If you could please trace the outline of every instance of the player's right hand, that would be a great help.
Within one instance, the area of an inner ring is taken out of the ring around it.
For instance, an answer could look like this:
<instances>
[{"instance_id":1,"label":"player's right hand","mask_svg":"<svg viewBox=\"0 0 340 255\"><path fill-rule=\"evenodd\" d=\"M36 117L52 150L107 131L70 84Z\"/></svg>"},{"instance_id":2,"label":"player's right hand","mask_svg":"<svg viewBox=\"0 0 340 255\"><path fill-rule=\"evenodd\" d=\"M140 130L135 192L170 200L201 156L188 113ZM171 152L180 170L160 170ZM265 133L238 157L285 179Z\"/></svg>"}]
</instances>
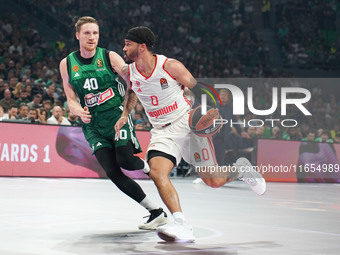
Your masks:
<instances>
[{"instance_id":1,"label":"player's right hand","mask_svg":"<svg viewBox=\"0 0 340 255\"><path fill-rule=\"evenodd\" d=\"M87 106L85 106L82 111L81 110L79 117L80 115L81 120L85 123L90 123L91 121L91 119L92 115L91 117L90 112Z\"/></svg>"},{"instance_id":2,"label":"player's right hand","mask_svg":"<svg viewBox=\"0 0 340 255\"><path fill-rule=\"evenodd\" d=\"M115 131L117 137L119 138L120 129L127 123L128 119L128 117L124 116L122 116L116 123L114 127Z\"/></svg>"}]
</instances>

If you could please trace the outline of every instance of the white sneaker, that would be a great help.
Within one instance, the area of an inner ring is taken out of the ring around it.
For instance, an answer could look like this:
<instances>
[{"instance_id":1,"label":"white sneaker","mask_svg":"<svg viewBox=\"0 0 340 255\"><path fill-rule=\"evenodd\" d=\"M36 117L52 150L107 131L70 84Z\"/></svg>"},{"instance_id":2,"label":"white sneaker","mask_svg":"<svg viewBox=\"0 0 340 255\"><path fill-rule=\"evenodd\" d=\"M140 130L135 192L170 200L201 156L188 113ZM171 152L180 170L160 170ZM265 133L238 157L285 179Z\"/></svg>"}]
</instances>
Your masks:
<instances>
[{"instance_id":1,"label":"white sneaker","mask_svg":"<svg viewBox=\"0 0 340 255\"><path fill-rule=\"evenodd\" d=\"M175 222L170 222L167 224L163 226L157 228L156 231L157 235L162 239L169 242L194 242L195 240L195 236L194 238L192 226L185 222L182 223L177 221L173 221Z\"/></svg>"},{"instance_id":2,"label":"white sneaker","mask_svg":"<svg viewBox=\"0 0 340 255\"><path fill-rule=\"evenodd\" d=\"M194 180L193 181L194 184L198 184L203 183L203 180L201 178L197 178Z\"/></svg>"},{"instance_id":3,"label":"white sneaker","mask_svg":"<svg viewBox=\"0 0 340 255\"><path fill-rule=\"evenodd\" d=\"M240 175L239 179L247 183L254 192L259 195L263 195L265 193L266 189L266 183L264 178L262 177L261 173L257 172L256 170L249 161L249 160L243 157L242 157L238 159L237 160L235 164L235 165L239 171Z\"/></svg>"},{"instance_id":4,"label":"white sneaker","mask_svg":"<svg viewBox=\"0 0 340 255\"><path fill-rule=\"evenodd\" d=\"M147 160L145 160L141 158L141 159L144 163L144 165L143 172L148 175L149 175L150 169L149 164L145 161Z\"/></svg>"},{"instance_id":5,"label":"white sneaker","mask_svg":"<svg viewBox=\"0 0 340 255\"><path fill-rule=\"evenodd\" d=\"M145 217L149 217L148 219L145 223L138 226L139 229L148 230L154 230L158 227L166 224L167 222L168 224L168 219L167 214L162 210L164 209L161 208L157 209L150 211L150 215Z\"/></svg>"}]
</instances>

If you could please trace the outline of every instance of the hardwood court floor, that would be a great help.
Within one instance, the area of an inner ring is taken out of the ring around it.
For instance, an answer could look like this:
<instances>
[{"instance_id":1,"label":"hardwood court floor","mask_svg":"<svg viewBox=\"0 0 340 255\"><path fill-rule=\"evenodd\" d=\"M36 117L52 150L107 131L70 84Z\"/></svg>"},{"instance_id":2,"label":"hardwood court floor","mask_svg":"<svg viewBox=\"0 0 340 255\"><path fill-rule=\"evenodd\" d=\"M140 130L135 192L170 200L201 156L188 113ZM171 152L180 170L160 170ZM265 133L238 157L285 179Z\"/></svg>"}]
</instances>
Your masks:
<instances>
[{"instance_id":1,"label":"hardwood court floor","mask_svg":"<svg viewBox=\"0 0 340 255\"><path fill-rule=\"evenodd\" d=\"M197 241L189 244L164 242L157 237L154 231L141 231L136 227L143 221L142 217L148 215L148 212L123 194L108 179L0 178L0 254L9 255L59 255L82 254L86 255L127 254L192 254L273 255L282 254L286 255L305 254L339 254L340 248L340 184L267 183L267 193L263 196L257 196L242 182L234 182L218 189L212 189L203 184L193 184L193 178L178 178L172 179L181 198L181 203L186 217L193 226ZM138 180L146 193L162 204L154 185L151 180Z\"/></svg>"}]
</instances>

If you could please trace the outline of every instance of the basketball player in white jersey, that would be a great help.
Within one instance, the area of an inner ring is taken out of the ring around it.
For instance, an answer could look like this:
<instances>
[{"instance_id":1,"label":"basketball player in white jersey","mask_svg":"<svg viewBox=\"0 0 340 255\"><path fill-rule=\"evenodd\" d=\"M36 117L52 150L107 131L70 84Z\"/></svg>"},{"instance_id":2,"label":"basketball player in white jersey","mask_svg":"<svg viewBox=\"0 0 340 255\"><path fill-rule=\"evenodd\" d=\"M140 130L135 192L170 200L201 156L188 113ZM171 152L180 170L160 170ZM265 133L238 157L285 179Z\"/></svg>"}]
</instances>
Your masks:
<instances>
[{"instance_id":1,"label":"basketball player in white jersey","mask_svg":"<svg viewBox=\"0 0 340 255\"><path fill-rule=\"evenodd\" d=\"M124 49L126 62L130 65L123 67L123 73L130 78L130 87L126 96L135 92L145 109L153 128L151 132L151 140L147 151L146 158L150 166L149 175L154 182L163 201L173 215L175 221L157 228L157 233L159 237L167 241L191 242L195 240L191 226L185 220L180 204L178 195L169 178L170 171L180 162L181 158L197 166L217 166L211 139L200 137L192 134L188 122L191 101L184 96L184 87L191 89L195 87L197 83L191 74L182 63L174 59L169 59L164 56L153 54L152 50L155 40L153 32L148 27L136 27L129 30L125 38L125 45ZM236 163L236 171L230 171L222 176L211 173L199 173L203 181L211 187L219 187L236 178L246 179L245 175L255 180L246 181L259 196L265 192L265 181L259 173L249 171L251 165L248 160L241 158ZM115 125L117 135L119 130L127 121L128 107L125 107L121 117Z\"/></svg>"}]
</instances>

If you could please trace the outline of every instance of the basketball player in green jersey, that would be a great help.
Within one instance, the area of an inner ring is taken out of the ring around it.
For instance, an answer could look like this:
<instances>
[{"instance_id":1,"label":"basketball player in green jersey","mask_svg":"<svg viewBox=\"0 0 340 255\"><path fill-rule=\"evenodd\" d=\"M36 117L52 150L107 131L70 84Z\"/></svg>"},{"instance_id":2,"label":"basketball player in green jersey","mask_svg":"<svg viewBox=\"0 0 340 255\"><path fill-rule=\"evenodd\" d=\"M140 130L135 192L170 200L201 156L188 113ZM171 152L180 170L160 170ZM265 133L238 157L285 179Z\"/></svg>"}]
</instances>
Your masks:
<instances>
[{"instance_id":1,"label":"basketball player in green jersey","mask_svg":"<svg viewBox=\"0 0 340 255\"><path fill-rule=\"evenodd\" d=\"M92 148L94 154L110 179L119 189L144 207L150 212L150 216L147 222L138 227L142 229L154 229L159 226L165 224L168 220L165 212L148 198L141 188L135 181L128 177L121 171L121 167L127 170L134 170L143 169L147 171L149 167L147 163L133 154L141 151L140 146L136 137L131 116L127 117L126 124L120 131L119 135L116 135L114 127L116 122L121 116L123 108L124 94L124 86L117 80L122 68L125 64L124 60L116 53L99 47L97 47L99 38L99 26L97 20L87 16L79 18L75 25L76 29L76 37L79 41L80 50L71 53L60 62L60 71L63 81L64 90L67 97L68 106L73 113L79 116L84 123L82 127L85 137ZM124 106L132 110L137 100L136 96L130 96Z\"/></svg>"}]
</instances>

